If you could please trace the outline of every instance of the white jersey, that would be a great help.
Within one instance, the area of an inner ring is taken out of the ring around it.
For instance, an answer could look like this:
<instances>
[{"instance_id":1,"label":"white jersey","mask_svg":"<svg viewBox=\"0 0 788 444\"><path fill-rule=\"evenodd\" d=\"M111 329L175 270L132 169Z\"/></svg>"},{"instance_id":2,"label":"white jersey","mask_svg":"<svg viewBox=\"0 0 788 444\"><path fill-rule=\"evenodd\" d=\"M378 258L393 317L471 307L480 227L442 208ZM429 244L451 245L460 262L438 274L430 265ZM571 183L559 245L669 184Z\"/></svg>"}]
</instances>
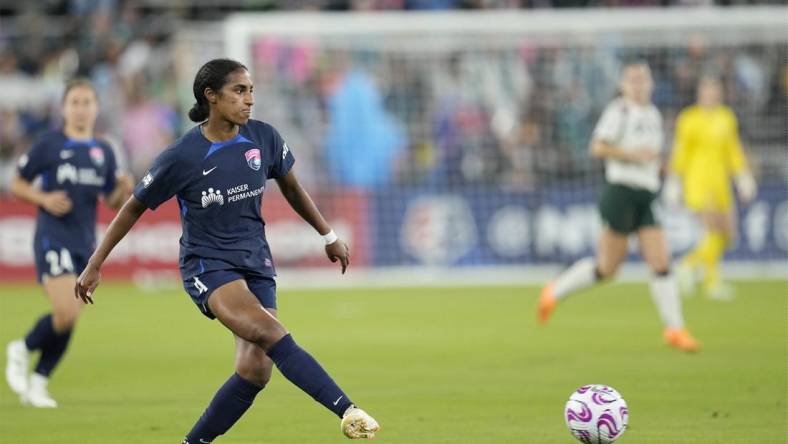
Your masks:
<instances>
[{"instance_id":1,"label":"white jersey","mask_svg":"<svg viewBox=\"0 0 788 444\"><path fill-rule=\"evenodd\" d=\"M658 109L652 103L644 106L629 102L622 98L617 98L606 107L593 133L593 138L613 144L624 150L636 150L644 148L649 148L659 152L663 150L664 133L662 117ZM609 183L624 185L636 188L646 189L654 192L658 191L660 184L659 173L660 159L658 158L650 162L644 163L625 162L613 159L606 159L606 178Z\"/></svg>"}]
</instances>

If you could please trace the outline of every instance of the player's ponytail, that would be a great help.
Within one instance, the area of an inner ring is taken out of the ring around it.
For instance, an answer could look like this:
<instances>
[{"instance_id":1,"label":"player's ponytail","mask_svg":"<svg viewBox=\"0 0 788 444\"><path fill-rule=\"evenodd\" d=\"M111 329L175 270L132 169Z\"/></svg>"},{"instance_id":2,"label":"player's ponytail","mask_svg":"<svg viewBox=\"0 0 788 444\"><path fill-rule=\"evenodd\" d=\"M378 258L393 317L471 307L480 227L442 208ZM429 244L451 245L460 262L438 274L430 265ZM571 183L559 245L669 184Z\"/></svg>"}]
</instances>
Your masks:
<instances>
[{"instance_id":1,"label":"player's ponytail","mask_svg":"<svg viewBox=\"0 0 788 444\"><path fill-rule=\"evenodd\" d=\"M198 71L195 77L193 87L193 92L196 102L187 115L193 122L202 122L209 118L210 106L205 96L205 89L210 89L217 92L223 87L229 74L240 69L246 70L247 68L239 62L229 59L214 59L204 64Z\"/></svg>"},{"instance_id":2,"label":"player's ponytail","mask_svg":"<svg viewBox=\"0 0 788 444\"><path fill-rule=\"evenodd\" d=\"M199 103L195 103L189 111L188 114L189 119L195 122L202 122L208 119L209 111L205 109L205 106Z\"/></svg>"}]
</instances>

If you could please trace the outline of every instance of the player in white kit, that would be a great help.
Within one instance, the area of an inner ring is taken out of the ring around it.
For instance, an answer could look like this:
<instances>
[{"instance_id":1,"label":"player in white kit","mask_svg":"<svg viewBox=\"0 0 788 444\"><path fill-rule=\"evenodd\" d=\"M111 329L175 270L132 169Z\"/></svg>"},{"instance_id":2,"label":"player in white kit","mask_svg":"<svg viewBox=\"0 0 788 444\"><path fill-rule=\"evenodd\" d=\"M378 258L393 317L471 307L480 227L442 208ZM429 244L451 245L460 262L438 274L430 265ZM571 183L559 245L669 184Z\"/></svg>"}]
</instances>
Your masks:
<instances>
[{"instance_id":1,"label":"player in white kit","mask_svg":"<svg viewBox=\"0 0 788 444\"><path fill-rule=\"evenodd\" d=\"M539 300L538 319L543 324L547 322L559 302L578 291L615 275L628 253L628 241L631 234L637 234L641 254L652 273L650 285L651 294L664 326L664 340L668 345L684 351L697 351L698 343L685 328L677 284L671 272L671 258L662 229L655 217L652 206L660 186L659 172L664 139L663 121L660 112L651 102L653 83L650 69L645 62L631 62L623 67L620 80L621 96L613 100L605 109L593 133L590 149L592 155L605 161L605 184L599 198L599 208L603 226L599 239L597 256L580 259L544 287Z\"/></svg>"}]
</instances>

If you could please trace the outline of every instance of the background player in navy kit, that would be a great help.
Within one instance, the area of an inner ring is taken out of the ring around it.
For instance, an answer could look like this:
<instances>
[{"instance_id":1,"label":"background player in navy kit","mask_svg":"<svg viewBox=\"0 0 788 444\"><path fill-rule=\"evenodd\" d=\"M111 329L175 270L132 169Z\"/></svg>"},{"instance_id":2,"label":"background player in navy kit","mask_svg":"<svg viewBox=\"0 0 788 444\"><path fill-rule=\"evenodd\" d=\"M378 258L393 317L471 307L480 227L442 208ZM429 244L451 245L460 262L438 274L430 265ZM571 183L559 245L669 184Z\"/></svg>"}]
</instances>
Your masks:
<instances>
[{"instance_id":1,"label":"background player in navy kit","mask_svg":"<svg viewBox=\"0 0 788 444\"><path fill-rule=\"evenodd\" d=\"M50 396L47 389L48 378L65 352L82 303L74 300L72 293L77 274L82 272L95 245L96 206L99 195L104 195L106 205L117 209L130 195L133 185L132 179L126 174L116 176L116 161L112 150L106 142L94 137L94 125L98 110L96 92L88 80L76 79L66 85L62 106L64 124L62 130L48 132L40 138L20 160L17 177L12 182L11 191L14 195L39 207L34 242L34 251L37 274L52 305L52 313L41 317L24 339L12 341L7 348L6 378L12 390L21 396L22 401L37 407L56 407L57 403ZM29 352L41 350L40 358L33 373L28 377ZM38 176L42 177L41 188L33 187L32 182Z\"/></svg>"},{"instance_id":2,"label":"background player in navy kit","mask_svg":"<svg viewBox=\"0 0 788 444\"><path fill-rule=\"evenodd\" d=\"M350 438L372 438L379 427L376 421L355 405L311 356L297 345L285 328L277 319L274 268L263 228L261 202L266 180L275 179L290 205L325 238L327 255L332 262L340 261L343 274L349 263L348 247L333 232L291 170L295 158L276 130L268 124L250 119L254 98L249 73L241 63L218 58L203 65L196 75L193 90L197 102L188 115L191 120L202 123L189 131L159 156L111 224L104 238L76 283L75 293L84 301L92 303L92 294L100 280L100 267L113 248L128 232L145 210L154 208L176 195L181 211L183 231L180 243L180 265L184 288L204 315L217 319L235 335L235 372L220 389L183 442L193 444L210 442L227 431L251 405L258 392L268 383L274 363L285 377L341 418L341 431Z\"/></svg>"}]
</instances>

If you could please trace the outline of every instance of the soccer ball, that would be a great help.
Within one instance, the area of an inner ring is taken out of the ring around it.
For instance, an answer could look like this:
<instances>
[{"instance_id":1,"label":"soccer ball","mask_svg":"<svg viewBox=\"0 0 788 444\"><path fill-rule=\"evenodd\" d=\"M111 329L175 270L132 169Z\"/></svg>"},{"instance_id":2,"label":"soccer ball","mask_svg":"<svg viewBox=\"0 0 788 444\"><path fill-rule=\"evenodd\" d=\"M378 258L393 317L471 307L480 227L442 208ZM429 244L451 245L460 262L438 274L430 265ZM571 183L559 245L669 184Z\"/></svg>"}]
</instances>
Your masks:
<instances>
[{"instance_id":1,"label":"soccer ball","mask_svg":"<svg viewBox=\"0 0 788 444\"><path fill-rule=\"evenodd\" d=\"M607 444L615 441L622 436L628 425L628 408L625 401L618 391L609 386L596 384L582 386L572 393L566 404L564 413L567 426L574 437L584 444Z\"/></svg>"}]
</instances>

